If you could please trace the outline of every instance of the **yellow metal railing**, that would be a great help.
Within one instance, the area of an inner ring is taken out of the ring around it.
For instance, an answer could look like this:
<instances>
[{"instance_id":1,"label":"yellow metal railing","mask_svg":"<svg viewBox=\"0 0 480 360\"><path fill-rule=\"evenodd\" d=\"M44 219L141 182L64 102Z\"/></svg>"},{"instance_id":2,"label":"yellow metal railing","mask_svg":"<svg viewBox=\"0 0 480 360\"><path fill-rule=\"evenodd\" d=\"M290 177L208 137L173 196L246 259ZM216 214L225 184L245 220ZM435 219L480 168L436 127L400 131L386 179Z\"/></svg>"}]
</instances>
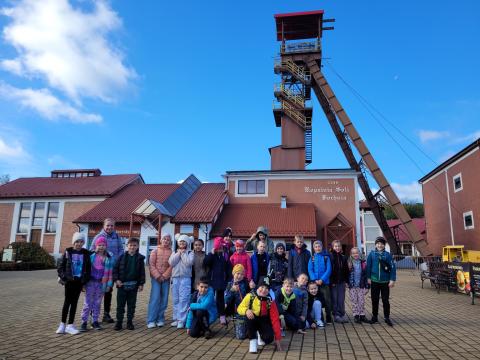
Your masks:
<instances>
[{"instance_id":1,"label":"yellow metal railing","mask_svg":"<svg viewBox=\"0 0 480 360\"><path fill-rule=\"evenodd\" d=\"M282 101L281 103L283 111L284 111L286 115L296 122L305 129L311 127L311 118L308 118L297 109L292 106L287 102L286 101Z\"/></svg>"},{"instance_id":2,"label":"yellow metal railing","mask_svg":"<svg viewBox=\"0 0 480 360\"><path fill-rule=\"evenodd\" d=\"M281 83L282 84L275 84L274 87L274 92L279 92L283 94L283 97L287 98L289 101L302 108L306 107L305 106L305 99L302 95L298 94L296 94L286 87L285 88L285 84Z\"/></svg>"},{"instance_id":3,"label":"yellow metal railing","mask_svg":"<svg viewBox=\"0 0 480 360\"><path fill-rule=\"evenodd\" d=\"M275 66L284 68L290 73L294 76L299 79L301 79L306 82L308 82L311 80L311 76L308 70L305 70L304 67L300 66L296 64L291 60L282 60L280 57L275 59Z\"/></svg>"}]
</instances>

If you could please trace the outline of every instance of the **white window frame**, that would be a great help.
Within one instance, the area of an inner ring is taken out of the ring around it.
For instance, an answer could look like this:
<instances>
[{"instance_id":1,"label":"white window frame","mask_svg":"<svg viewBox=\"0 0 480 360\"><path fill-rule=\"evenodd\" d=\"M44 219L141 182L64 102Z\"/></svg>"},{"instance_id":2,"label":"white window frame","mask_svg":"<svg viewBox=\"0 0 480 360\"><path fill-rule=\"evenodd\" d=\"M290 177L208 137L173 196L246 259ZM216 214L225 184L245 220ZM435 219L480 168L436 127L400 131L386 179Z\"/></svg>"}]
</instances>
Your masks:
<instances>
[{"instance_id":1,"label":"white window frame","mask_svg":"<svg viewBox=\"0 0 480 360\"><path fill-rule=\"evenodd\" d=\"M460 191L463 190L463 183L462 174L460 173L454 176L453 177L453 188L455 193ZM455 180L459 178L460 180L460 187L457 189L456 190L455 184Z\"/></svg>"},{"instance_id":2,"label":"white window frame","mask_svg":"<svg viewBox=\"0 0 480 360\"><path fill-rule=\"evenodd\" d=\"M194 232L194 224L181 224L179 230L181 234L193 234ZM185 227L186 228L189 230L191 229L191 231L186 231Z\"/></svg>"},{"instance_id":3,"label":"white window frame","mask_svg":"<svg viewBox=\"0 0 480 360\"><path fill-rule=\"evenodd\" d=\"M474 229L474 222L473 211L463 212L463 217L464 229L467 230ZM470 226L466 226L465 219L467 216L471 216L472 221L472 225Z\"/></svg>"},{"instance_id":4,"label":"white window frame","mask_svg":"<svg viewBox=\"0 0 480 360\"><path fill-rule=\"evenodd\" d=\"M235 197L268 197L268 185L269 181L267 178L259 177L252 178L248 177L249 178L241 178L235 179ZM252 180L250 181L256 181L260 180L264 181L265 186L265 190L264 194L240 194L238 191L239 181L246 181Z\"/></svg>"}]
</instances>

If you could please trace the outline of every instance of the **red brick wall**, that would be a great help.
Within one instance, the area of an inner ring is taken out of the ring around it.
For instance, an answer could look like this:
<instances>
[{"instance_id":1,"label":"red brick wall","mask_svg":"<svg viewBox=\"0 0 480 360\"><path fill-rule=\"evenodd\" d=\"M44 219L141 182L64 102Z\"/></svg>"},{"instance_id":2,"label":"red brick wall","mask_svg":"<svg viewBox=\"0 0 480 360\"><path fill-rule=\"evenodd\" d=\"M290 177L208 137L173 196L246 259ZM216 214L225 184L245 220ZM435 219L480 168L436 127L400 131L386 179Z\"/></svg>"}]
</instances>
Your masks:
<instances>
[{"instance_id":1,"label":"red brick wall","mask_svg":"<svg viewBox=\"0 0 480 360\"><path fill-rule=\"evenodd\" d=\"M72 222L81 215L96 206L100 202L93 201L91 202L65 202L64 209L63 217L61 238L60 247L60 253L63 253L66 248L71 246L71 240L74 232L78 231L78 226Z\"/></svg>"},{"instance_id":2,"label":"red brick wall","mask_svg":"<svg viewBox=\"0 0 480 360\"><path fill-rule=\"evenodd\" d=\"M464 245L466 249L480 250L480 186L480 151L476 151L456 164L447 169L447 178L450 198L452 221L455 245ZM427 229L427 238L430 245L431 243L435 254L440 254L443 246L447 245L451 245L450 224L447 195L446 192L445 173L443 172L435 178L423 184L423 191ZM473 211L474 224L475 229L464 230L463 212ZM453 177L460 173L462 174L463 191L454 192Z\"/></svg>"},{"instance_id":3,"label":"red brick wall","mask_svg":"<svg viewBox=\"0 0 480 360\"><path fill-rule=\"evenodd\" d=\"M53 253L54 251L55 238L55 234L44 234L43 239L43 243L42 247L49 253Z\"/></svg>"},{"instance_id":4,"label":"red brick wall","mask_svg":"<svg viewBox=\"0 0 480 360\"><path fill-rule=\"evenodd\" d=\"M0 204L0 249L8 246L10 242L11 227L14 208L14 204L13 203L9 204Z\"/></svg>"},{"instance_id":5,"label":"red brick wall","mask_svg":"<svg viewBox=\"0 0 480 360\"><path fill-rule=\"evenodd\" d=\"M15 242L26 242L27 240L27 235L25 234L21 235L17 234L15 236Z\"/></svg>"}]
</instances>

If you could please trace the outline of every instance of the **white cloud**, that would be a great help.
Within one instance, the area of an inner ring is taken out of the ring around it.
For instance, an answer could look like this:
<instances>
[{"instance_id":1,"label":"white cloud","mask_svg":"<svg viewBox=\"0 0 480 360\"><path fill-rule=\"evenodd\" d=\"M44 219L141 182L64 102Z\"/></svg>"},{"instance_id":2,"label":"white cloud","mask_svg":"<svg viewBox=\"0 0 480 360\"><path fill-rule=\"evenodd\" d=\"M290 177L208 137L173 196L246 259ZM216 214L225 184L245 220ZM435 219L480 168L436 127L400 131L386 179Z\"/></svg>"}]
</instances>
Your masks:
<instances>
[{"instance_id":1,"label":"white cloud","mask_svg":"<svg viewBox=\"0 0 480 360\"><path fill-rule=\"evenodd\" d=\"M20 142L16 140L9 143L2 137L0 137L0 160L9 162L14 161L29 159L29 155L23 147L23 146Z\"/></svg>"},{"instance_id":2,"label":"white cloud","mask_svg":"<svg viewBox=\"0 0 480 360\"><path fill-rule=\"evenodd\" d=\"M402 202L407 201L423 202L422 191L421 185L415 181L413 183L407 184L391 183L391 185L397 195Z\"/></svg>"},{"instance_id":3,"label":"white cloud","mask_svg":"<svg viewBox=\"0 0 480 360\"><path fill-rule=\"evenodd\" d=\"M16 88L0 82L0 94L6 98L19 102L23 106L35 110L44 117L50 120L57 120L65 118L77 123L97 123L102 121L102 117L99 114L85 113L67 103L62 101L51 93L49 89L41 89L37 90L29 88L25 89Z\"/></svg>"},{"instance_id":4,"label":"white cloud","mask_svg":"<svg viewBox=\"0 0 480 360\"><path fill-rule=\"evenodd\" d=\"M82 112L82 100L88 98L110 103L115 102L123 91L128 89L136 76L134 69L125 64L123 52L109 40L109 36L123 27L121 19L105 0L91 1L81 1L79 6L75 6L68 0L20 0L0 9L0 14L10 19L3 29L3 41L15 48L17 54L12 58L0 58L0 68L30 81L35 80L45 81L47 85L41 89L17 88L13 97L25 106L33 108L48 119L58 119L65 117L76 122L100 122L101 116ZM87 3L90 7L89 11L79 8ZM57 92L66 97L70 101L63 101Z\"/></svg>"},{"instance_id":5,"label":"white cloud","mask_svg":"<svg viewBox=\"0 0 480 360\"><path fill-rule=\"evenodd\" d=\"M425 143L430 141L437 140L449 137L450 136L450 132L446 131L424 130L418 130L418 135L422 143Z\"/></svg>"},{"instance_id":6,"label":"white cloud","mask_svg":"<svg viewBox=\"0 0 480 360\"><path fill-rule=\"evenodd\" d=\"M472 142L480 138L480 130L479 130L470 134L452 139L451 143L461 143Z\"/></svg>"}]
</instances>

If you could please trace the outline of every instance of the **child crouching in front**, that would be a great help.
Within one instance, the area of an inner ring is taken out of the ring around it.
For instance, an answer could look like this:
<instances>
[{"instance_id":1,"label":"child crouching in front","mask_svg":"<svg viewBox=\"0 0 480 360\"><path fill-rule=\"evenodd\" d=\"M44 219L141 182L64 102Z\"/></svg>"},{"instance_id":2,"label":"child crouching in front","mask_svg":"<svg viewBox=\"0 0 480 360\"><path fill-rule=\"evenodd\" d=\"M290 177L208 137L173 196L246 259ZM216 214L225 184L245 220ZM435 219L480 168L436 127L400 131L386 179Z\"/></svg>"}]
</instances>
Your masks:
<instances>
[{"instance_id":1,"label":"child crouching in front","mask_svg":"<svg viewBox=\"0 0 480 360\"><path fill-rule=\"evenodd\" d=\"M300 318L297 314L296 296L293 292L294 282L292 278L286 278L283 282L282 287L276 291L275 296L275 300L280 316L282 331L281 329L282 336L285 336L285 329L287 328L293 331L298 331L302 326L302 322Z\"/></svg>"},{"instance_id":2,"label":"child crouching in front","mask_svg":"<svg viewBox=\"0 0 480 360\"><path fill-rule=\"evenodd\" d=\"M216 302L215 304L213 289L209 287L208 280L203 276L199 281L196 291L191 295L190 306L187 317L186 323L187 333L192 337L197 338L204 335L206 339L210 339L213 335L210 326L217 319L217 315Z\"/></svg>"},{"instance_id":3,"label":"child crouching in front","mask_svg":"<svg viewBox=\"0 0 480 360\"><path fill-rule=\"evenodd\" d=\"M322 303L321 303L318 291L318 286L315 281L309 282L307 287L308 291L308 298L307 315L306 326L313 329L317 328L323 328L325 323L321 320L322 314Z\"/></svg>"},{"instance_id":4,"label":"child crouching in front","mask_svg":"<svg viewBox=\"0 0 480 360\"><path fill-rule=\"evenodd\" d=\"M243 299L250 290L249 283L245 277L245 270L242 264L236 264L233 268L232 273L233 277L233 281L230 281L227 285L224 296L225 308L225 313L227 317L233 317L234 322L235 336L237 339L242 340L246 338L245 317L237 315L237 309Z\"/></svg>"},{"instance_id":5,"label":"child crouching in front","mask_svg":"<svg viewBox=\"0 0 480 360\"><path fill-rule=\"evenodd\" d=\"M269 281L268 276L260 279L256 290L246 295L237 310L239 315L246 316L247 320L247 333L250 340L249 353L257 353L258 345L264 345L275 341L277 351L281 351L281 333L278 309L275 302L269 297Z\"/></svg>"}]
</instances>

